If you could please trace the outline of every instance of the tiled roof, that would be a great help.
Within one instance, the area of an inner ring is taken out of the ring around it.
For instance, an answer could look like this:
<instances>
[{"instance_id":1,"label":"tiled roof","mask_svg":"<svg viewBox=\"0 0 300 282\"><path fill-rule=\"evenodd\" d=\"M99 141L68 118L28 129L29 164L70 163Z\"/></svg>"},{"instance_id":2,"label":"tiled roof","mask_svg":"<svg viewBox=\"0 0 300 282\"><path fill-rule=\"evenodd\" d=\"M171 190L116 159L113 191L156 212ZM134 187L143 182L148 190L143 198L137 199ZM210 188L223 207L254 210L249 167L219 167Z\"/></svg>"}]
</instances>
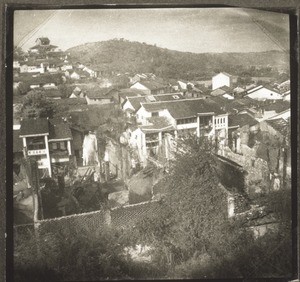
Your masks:
<instances>
[{"instance_id":1,"label":"tiled roof","mask_svg":"<svg viewBox=\"0 0 300 282\"><path fill-rule=\"evenodd\" d=\"M57 89L48 89L44 91L45 96L48 98L57 98L62 97L62 96L61 92Z\"/></svg>"},{"instance_id":2,"label":"tiled roof","mask_svg":"<svg viewBox=\"0 0 300 282\"><path fill-rule=\"evenodd\" d=\"M221 96L217 96L219 97L210 97L209 99L213 100L214 101L218 104L225 108L226 111L234 113L237 111L241 111L245 109L248 109L252 107L257 107L259 104L259 102L255 100L248 97L239 98L232 100L227 99Z\"/></svg>"},{"instance_id":3,"label":"tiled roof","mask_svg":"<svg viewBox=\"0 0 300 282\"><path fill-rule=\"evenodd\" d=\"M21 76L18 78L14 80L19 81L27 83L31 85L40 84L52 83L56 83L60 76L59 74L53 74L49 75L44 74L46 75L39 75L34 77L25 75L26 76Z\"/></svg>"},{"instance_id":4,"label":"tiled roof","mask_svg":"<svg viewBox=\"0 0 300 282\"><path fill-rule=\"evenodd\" d=\"M64 122L61 120L55 119L51 119L49 125L49 140L54 139L72 139L72 134L68 124Z\"/></svg>"},{"instance_id":5,"label":"tiled roof","mask_svg":"<svg viewBox=\"0 0 300 282\"><path fill-rule=\"evenodd\" d=\"M170 130L175 128L171 124L166 117L162 117L158 116L159 117L152 117L147 119L147 120L149 123L149 125L144 125L140 127L143 132L147 133L159 131L163 129L167 129Z\"/></svg>"},{"instance_id":6,"label":"tiled roof","mask_svg":"<svg viewBox=\"0 0 300 282\"><path fill-rule=\"evenodd\" d=\"M38 37L40 38L36 38L38 39L35 41L40 40L43 45L47 45L51 42L50 41L48 37Z\"/></svg>"},{"instance_id":7,"label":"tiled roof","mask_svg":"<svg viewBox=\"0 0 300 282\"><path fill-rule=\"evenodd\" d=\"M222 88L218 88L214 90L211 92L212 97L213 96L220 96L225 94L226 92L227 91L222 89Z\"/></svg>"},{"instance_id":8,"label":"tiled roof","mask_svg":"<svg viewBox=\"0 0 300 282\"><path fill-rule=\"evenodd\" d=\"M290 108L291 106L289 101L275 101L275 102L265 106L264 109L267 111L273 111L273 110L277 113L279 113Z\"/></svg>"},{"instance_id":9,"label":"tiled roof","mask_svg":"<svg viewBox=\"0 0 300 282\"><path fill-rule=\"evenodd\" d=\"M20 134L20 130L13 130L13 153L22 152L23 146L22 140L19 136Z\"/></svg>"},{"instance_id":10,"label":"tiled roof","mask_svg":"<svg viewBox=\"0 0 300 282\"><path fill-rule=\"evenodd\" d=\"M31 118L27 119L23 119L21 122L20 136L33 135L39 134L43 134L44 135L49 134L49 128L48 119L46 118Z\"/></svg>"},{"instance_id":11,"label":"tiled roof","mask_svg":"<svg viewBox=\"0 0 300 282\"><path fill-rule=\"evenodd\" d=\"M105 99L110 98L105 96L110 93L113 89L111 88L100 88L96 87L91 89L86 90L86 95L88 98L97 99Z\"/></svg>"},{"instance_id":12,"label":"tiled roof","mask_svg":"<svg viewBox=\"0 0 300 282\"><path fill-rule=\"evenodd\" d=\"M137 96L139 97L134 97L128 98L128 100L132 106L135 110L136 112L141 106L141 102L147 102L146 98L144 97L146 96Z\"/></svg>"},{"instance_id":13,"label":"tiled roof","mask_svg":"<svg viewBox=\"0 0 300 282\"><path fill-rule=\"evenodd\" d=\"M177 100L184 99L183 95L179 93L172 93L170 94L165 94L151 95L151 99L148 95L144 96L132 97L128 98L128 100L136 111L140 108L141 104L141 103L145 103L152 102L152 100L157 102L162 101L162 102L167 101L173 101Z\"/></svg>"},{"instance_id":14,"label":"tiled roof","mask_svg":"<svg viewBox=\"0 0 300 282\"><path fill-rule=\"evenodd\" d=\"M154 90L161 89L166 87L165 85L153 80L143 80L139 82L139 83L143 85L150 90Z\"/></svg>"},{"instance_id":15,"label":"tiled roof","mask_svg":"<svg viewBox=\"0 0 300 282\"><path fill-rule=\"evenodd\" d=\"M53 101L55 103L59 105L74 106L87 105L87 102L85 98L68 98L66 99L61 99Z\"/></svg>"},{"instance_id":16,"label":"tiled roof","mask_svg":"<svg viewBox=\"0 0 300 282\"><path fill-rule=\"evenodd\" d=\"M183 118L196 117L198 113L203 113L214 112L217 114L225 114L226 112L222 110L220 106L212 100L208 99L182 99L184 100L171 101L167 102L163 102L143 103L143 107L149 112L153 112L165 109L168 109L173 118L178 119Z\"/></svg>"},{"instance_id":17,"label":"tiled roof","mask_svg":"<svg viewBox=\"0 0 300 282\"><path fill-rule=\"evenodd\" d=\"M143 96L146 94L141 90L133 88L127 88L125 89L121 89L119 93L119 96L123 98L130 97Z\"/></svg>"},{"instance_id":18,"label":"tiled roof","mask_svg":"<svg viewBox=\"0 0 300 282\"><path fill-rule=\"evenodd\" d=\"M285 119L281 118L277 119L271 120L265 120L266 123L272 127L281 134L281 135L286 136L288 127L288 123Z\"/></svg>"},{"instance_id":19,"label":"tiled roof","mask_svg":"<svg viewBox=\"0 0 300 282\"><path fill-rule=\"evenodd\" d=\"M180 93L165 93L167 94L163 94L153 95L153 97L154 97L156 101L171 101L175 100L184 99L183 95Z\"/></svg>"},{"instance_id":20,"label":"tiled roof","mask_svg":"<svg viewBox=\"0 0 300 282\"><path fill-rule=\"evenodd\" d=\"M43 49L41 48L47 49L56 48L59 46L51 45L36 45L30 48L31 49Z\"/></svg>"},{"instance_id":21,"label":"tiled roof","mask_svg":"<svg viewBox=\"0 0 300 282\"><path fill-rule=\"evenodd\" d=\"M259 122L255 120L257 119L252 118L249 114L237 114L235 115L229 115L228 120L228 125L231 126L239 126L241 127L247 125L252 126L258 123Z\"/></svg>"}]
</instances>

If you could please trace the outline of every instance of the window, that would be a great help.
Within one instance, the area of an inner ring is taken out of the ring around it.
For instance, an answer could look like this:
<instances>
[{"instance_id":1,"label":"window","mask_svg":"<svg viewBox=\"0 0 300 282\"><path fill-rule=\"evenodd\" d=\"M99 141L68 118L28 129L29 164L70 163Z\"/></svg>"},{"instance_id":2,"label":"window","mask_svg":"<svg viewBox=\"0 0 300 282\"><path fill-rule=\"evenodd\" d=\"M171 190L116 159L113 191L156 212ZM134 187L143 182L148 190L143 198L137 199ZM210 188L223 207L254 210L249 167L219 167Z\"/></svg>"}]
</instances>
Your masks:
<instances>
[{"instance_id":1,"label":"window","mask_svg":"<svg viewBox=\"0 0 300 282\"><path fill-rule=\"evenodd\" d=\"M34 137L32 138L30 137L26 139L28 148L28 150L34 150L45 149L45 144L44 137Z\"/></svg>"},{"instance_id":2,"label":"window","mask_svg":"<svg viewBox=\"0 0 300 282\"><path fill-rule=\"evenodd\" d=\"M159 113L157 112L153 112L151 113L152 117L160 116L159 115Z\"/></svg>"},{"instance_id":3,"label":"window","mask_svg":"<svg viewBox=\"0 0 300 282\"><path fill-rule=\"evenodd\" d=\"M60 142L60 148L61 150L65 150L66 149L65 142Z\"/></svg>"},{"instance_id":4,"label":"window","mask_svg":"<svg viewBox=\"0 0 300 282\"><path fill-rule=\"evenodd\" d=\"M58 148L57 143L52 143L52 148L53 150L57 150Z\"/></svg>"},{"instance_id":5,"label":"window","mask_svg":"<svg viewBox=\"0 0 300 282\"><path fill-rule=\"evenodd\" d=\"M194 118L179 119L178 118L177 123L178 125L182 124L195 123L197 122L197 118L193 117Z\"/></svg>"}]
</instances>

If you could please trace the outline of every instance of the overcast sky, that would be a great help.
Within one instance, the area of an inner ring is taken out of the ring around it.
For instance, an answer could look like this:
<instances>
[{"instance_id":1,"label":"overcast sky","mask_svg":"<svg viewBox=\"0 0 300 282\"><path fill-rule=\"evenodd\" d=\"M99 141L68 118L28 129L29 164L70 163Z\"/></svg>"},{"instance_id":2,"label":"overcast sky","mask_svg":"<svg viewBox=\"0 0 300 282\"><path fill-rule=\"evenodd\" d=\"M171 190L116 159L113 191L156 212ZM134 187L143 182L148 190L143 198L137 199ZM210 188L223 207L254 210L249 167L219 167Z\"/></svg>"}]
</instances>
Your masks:
<instances>
[{"instance_id":1,"label":"overcast sky","mask_svg":"<svg viewBox=\"0 0 300 282\"><path fill-rule=\"evenodd\" d=\"M14 15L14 45L19 45L25 50L33 46L36 38L43 36L48 37L53 44L64 50L74 46L90 42L102 41L117 38L123 38L132 41L144 42L173 50L201 53L206 52L256 52L270 50L289 50L289 19L287 14L268 12L252 9L226 8L194 8L174 9L168 8L166 9L108 9L86 10L38 10L16 11Z\"/></svg>"}]
</instances>

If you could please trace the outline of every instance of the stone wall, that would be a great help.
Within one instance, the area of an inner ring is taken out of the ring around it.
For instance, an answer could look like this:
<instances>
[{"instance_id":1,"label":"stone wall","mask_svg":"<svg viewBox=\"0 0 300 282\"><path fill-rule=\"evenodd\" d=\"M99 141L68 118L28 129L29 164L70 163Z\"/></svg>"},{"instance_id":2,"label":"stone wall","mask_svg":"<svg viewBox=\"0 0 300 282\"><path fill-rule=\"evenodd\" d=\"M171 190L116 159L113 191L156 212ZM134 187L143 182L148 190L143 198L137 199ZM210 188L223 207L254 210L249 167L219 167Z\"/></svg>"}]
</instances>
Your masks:
<instances>
[{"instance_id":1,"label":"stone wall","mask_svg":"<svg viewBox=\"0 0 300 282\"><path fill-rule=\"evenodd\" d=\"M77 214L55 218L43 220L37 220L35 223L35 228L38 232L41 235L49 233L53 233L63 231L64 229L68 229L75 230L77 233L83 230L87 230L90 232L95 232L102 229L106 225L110 224L110 216L109 212L100 210L96 211L87 213Z\"/></svg>"},{"instance_id":2,"label":"stone wall","mask_svg":"<svg viewBox=\"0 0 300 282\"><path fill-rule=\"evenodd\" d=\"M161 202L157 201L147 201L149 202L144 202L137 204L125 206L120 208L116 208L111 210L111 222L112 226L119 228L128 228L132 227L139 221L143 219L148 216L152 216L159 215L162 209L163 209L163 205Z\"/></svg>"},{"instance_id":3,"label":"stone wall","mask_svg":"<svg viewBox=\"0 0 300 282\"><path fill-rule=\"evenodd\" d=\"M78 214L43 220L36 220L34 226L39 235L43 235L51 233L59 233L60 231L69 230L78 233L84 230L91 232L97 232L106 226L110 226L118 228L131 228L139 221L148 216L158 215L161 211L163 207L162 203L158 201L148 201L141 203L122 207L118 207L105 211L101 210L87 213Z\"/></svg>"},{"instance_id":4,"label":"stone wall","mask_svg":"<svg viewBox=\"0 0 300 282\"><path fill-rule=\"evenodd\" d=\"M270 184L269 179L270 181L270 175L268 165L268 163L264 160L256 157L256 147L251 148L245 145L242 145L242 149L243 155L237 154L232 152L229 148L225 149L225 157L229 158L243 167L243 169L247 171L247 173L245 176L245 185L247 194L254 192L255 193L260 192L264 192L258 190L258 186L256 184L260 184L259 186L266 187ZM255 188L251 188L254 184Z\"/></svg>"}]
</instances>

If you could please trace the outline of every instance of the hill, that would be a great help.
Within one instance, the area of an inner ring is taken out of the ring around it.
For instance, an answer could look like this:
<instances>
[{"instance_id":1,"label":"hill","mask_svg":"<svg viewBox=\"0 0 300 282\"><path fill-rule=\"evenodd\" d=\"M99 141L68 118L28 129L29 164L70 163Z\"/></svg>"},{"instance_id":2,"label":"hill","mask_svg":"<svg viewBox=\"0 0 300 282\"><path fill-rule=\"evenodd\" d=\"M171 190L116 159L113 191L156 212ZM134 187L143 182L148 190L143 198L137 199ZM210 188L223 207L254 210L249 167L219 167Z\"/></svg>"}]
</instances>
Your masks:
<instances>
[{"instance_id":1,"label":"hill","mask_svg":"<svg viewBox=\"0 0 300 282\"><path fill-rule=\"evenodd\" d=\"M121 39L119 40L112 40L85 44L74 47L67 50L73 60L78 61L100 71L111 73L112 72L123 73L127 72L131 73L152 72L159 76L167 78L198 79L206 79L211 78L211 75L219 71L226 71L234 75L239 75L243 72L249 72L250 69L254 70L253 76L267 76L274 73L274 68L281 70L287 70L289 62L289 55L280 51L271 51L252 53L202 53L198 54L194 53L175 51L143 43L129 41ZM259 73L256 69L260 69Z\"/></svg>"}]
</instances>

